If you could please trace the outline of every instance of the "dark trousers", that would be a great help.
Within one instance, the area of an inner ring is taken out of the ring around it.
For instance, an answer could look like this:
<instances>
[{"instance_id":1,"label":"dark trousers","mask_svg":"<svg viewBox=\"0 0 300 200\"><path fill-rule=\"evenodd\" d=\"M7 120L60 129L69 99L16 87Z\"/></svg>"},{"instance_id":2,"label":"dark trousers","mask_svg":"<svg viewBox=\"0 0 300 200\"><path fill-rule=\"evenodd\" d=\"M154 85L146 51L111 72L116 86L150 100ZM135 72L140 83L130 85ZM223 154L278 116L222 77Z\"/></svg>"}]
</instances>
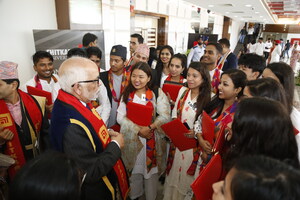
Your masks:
<instances>
[{"instance_id":1,"label":"dark trousers","mask_svg":"<svg viewBox=\"0 0 300 200\"><path fill-rule=\"evenodd\" d=\"M268 58L270 53L268 52L264 52L264 55L267 60Z\"/></svg>"}]
</instances>

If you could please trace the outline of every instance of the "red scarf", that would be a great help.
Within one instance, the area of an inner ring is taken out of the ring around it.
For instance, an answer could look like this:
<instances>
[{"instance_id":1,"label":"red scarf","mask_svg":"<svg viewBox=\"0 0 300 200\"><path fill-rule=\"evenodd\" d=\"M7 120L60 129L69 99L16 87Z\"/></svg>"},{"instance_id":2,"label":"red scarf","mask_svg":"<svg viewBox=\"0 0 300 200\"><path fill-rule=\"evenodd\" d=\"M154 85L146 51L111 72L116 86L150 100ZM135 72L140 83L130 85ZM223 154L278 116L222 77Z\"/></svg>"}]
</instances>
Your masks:
<instances>
[{"instance_id":1,"label":"red scarf","mask_svg":"<svg viewBox=\"0 0 300 200\"><path fill-rule=\"evenodd\" d=\"M171 74L169 74L165 81L172 81L171 78L172 78ZM184 79L184 78L181 74L180 77L179 83L183 83ZM173 82L175 82L174 80Z\"/></svg>"},{"instance_id":2,"label":"red scarf","mask_svg":"<svg viewBox=\"0 0 300 200\"><path fill-rule=\"evenodd\" d=\"M190 89L187 88L183 93L180 98L177 105L177 118L181 119L182 115L183 108L186 100L188 96Z\"/></svg>"},{"instance_id":3,"label":"red scarf","mask_svg":"<svg viewBox=\"0 0 300 200\"><path fill-rule=\"evenodd\" d=\"M148 173L152 168L157 166L156 158L155 141L155 135L153 129L152 131L152 135L151 139L146 139L146 157L147 155L146 162ZM153 100L153 92L149 89L147 89L146 92L146 99L147 103L146 106L148 106L152 107L153 111L153 116L154 114L154 109L153 105L151 101ZM132 102L134 98L135 92L133 92L129 95L128 102Z\"/></svg>"},{"instance_id":4,"label":"red scarf","mask_svg":"<svg viewBox=\"0 0 300 200\"><path fill-rule=\"evenodd\" d=\"M215 126L217 127L221 127L223 125L227 126L227 124L233 121L233 117L238 103L236 102L235 102L230 106L222 113L220 115L215 121ZM216 109L211 113L210 114L211 118L217 111L217 109Z\"/></svg>"},{"instance_id":5,"label":"red scarf","mask_svg":"<svg viewBox=\"0 0 300 200\"><path fill-rule=\"evenodd\" d=\"M15 134L12 140L6 142L6 146L5 153L15 159L16 163L9 168L9 172L10 178L13 178L16 173L26 162L17 130L14 120L4 100L0 100L0 122L1 126L8 129ZM30 124L34 130L35 133L30 133L35 135L33 136L36 138L41 129L42 121L43 116L39 107L33 98L29 94L25 93L18 89L18 92L20 97L20 101L22 101L25 109L25 115L29 118ZM33 146L36 144L32 144Z\"/></svg>"},{"instance_id":6,"label":"red scarf","mask_svg":"<svg viewBox=\"0 0 300 200\"><path fill-rule=\"evenodd\" d=\"M214 132L215 134L214 143L219 136L220 135L217 135L222 127L222 126L227 127L227 125L233 121L233 117L237 107L238 102L235 102L230 106L222 113L220 115L215 121L215 128ZM209 156L209 157L206 161L206 162L203 161L200 167L200 169L199 174L207 164L210 160L211 156ZM215 113L219 112L218 111L218 108L217 108L209 114L211 118ZM220 151L219 153L221 153Z\"/></svg>"},{"instance_id":7,"label":"red scarf","mask_svg":"<svg viewBox=\"0 0 300 200\"><path fill-rule=\"evenodd\" d=\"M183 93L180 98L177 105L177 118L180 119L181 119L184 106L186 100L188 96L190 89L187 88ZM195 148L193 148L193 160L187 172L188 175L192 176L194 175L196 170L197 164L199 157L199 148L197 147ZM173 143L170 143L170 147L168 159L167 163L167 167L166 171L168 175L170 171L171 170L174 159L176 148Z\"/></svg>"},{"instance_id":8,"label":"red scarf","mask_svg":"<svg viewBox=\"0 0 300 200\"><path fill-rule=\"evenodd\" d=\"M109 85L112 95L113 100L116 102L120 102L121 95L120 95L119 99L118 100L117 95L114 89L113 84L113 74L111 70L109 70L108 73L108 77ZM130 75L130 73L128 73L125 69L124 67L124 70L122 74L122 81L121 85L120 94L122 94L123 90L124 92L124 88L128 85L128 78L126 77L129 77L128 74Z\"/></svg>"},{"instance_id":9,"label":"red scarf","mask_svg":"<svg viewBox=\"0 0 300 200\"><path fill-rule=\"evenodd\" d=\"M35 88L43 90L42 85L38 76L37 74L34 78L35 84L36 82ZM55 76L53 74L51 77L56 84L57 80Z\"/></svg>"},{"instance_id":10,"label":"red scarf","mask_svg":"<svg viewBox=\"0 0 300 200\"><path fill-rule=\"evenodd\" d=\"M219 93L218 92L218 85L220 84L221 80L220 81L221 73L221 72L219 68L217 67L215 70L214 68L214 72L211 83L213 92L215 94Z\"/></svg>"},{"instance_id":11,"label":"red scarf","mask_svg":"<svg viewBox=\"0 0 300 200\"><path fill-rule=\"evenodd\" d=\"M73 106L83 117L89 121L97 135L102 144L104 149L105 149L107 145L111 142L111 139L108 133L107 128L100 116L90 103L87 104L91 110L91 111L84 106L77 98L61 90L60 90L57 98L61 101ZM127 196L129 191L129 184L127 178L125 167L120 158L116 163L113 168L118 178L118 182L120 187L121 193L123 199L126 199Z\"/></svg>"}]
</instances>

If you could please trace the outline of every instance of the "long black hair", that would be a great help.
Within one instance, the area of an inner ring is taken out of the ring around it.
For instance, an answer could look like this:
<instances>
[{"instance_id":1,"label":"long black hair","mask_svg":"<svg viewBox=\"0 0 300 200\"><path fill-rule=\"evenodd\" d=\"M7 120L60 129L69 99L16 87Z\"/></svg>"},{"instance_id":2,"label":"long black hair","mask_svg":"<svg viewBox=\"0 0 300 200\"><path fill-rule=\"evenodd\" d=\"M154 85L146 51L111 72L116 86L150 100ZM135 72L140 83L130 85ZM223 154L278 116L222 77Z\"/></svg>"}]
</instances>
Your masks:
<instances>
[{"instance_id":1,"label":"long black hair","mask_svg":"<svg viewBox=\"0 0 300 200\"><path fill-rule=\"evenodd\" d=\"M280 102L265 98L259 97L245 98L240 102L235 113L232 125L232 132L231 147L226 157L226 162L228 166L232 165L237 159L247 155L263 155L275 158L281 160L286 160L295 166L299 168L298 149L294 133L294 129L288 112Z\"/></svg>"},{"instance_id":2,"label":"long black hair","mask_svg":"<svg viewBox=\"0 0 300 200\"><path fill-rule=\"evenodd\" d=\"M262 79L258 79L250 81L247 82L247 86L249 93L250 91L251 96L262 97L270 98L274 100L276 100L280 102L284 105L284 107L288 109L288 106L284 89L282 85L275 80L271 78L260 78Z\"/></svg>"},{"instance_id":3,"label":"long black hair","mask_svg":"<svg viewBox=\"0 0 300 200\"><path fill-rule=\"evenodd\" d=\"M210 76L209 72L207 68L203 63L197 62L192 62L189 67L189 69L194 69L198 71L200 73L202 78L202 82L199 88L199 94L197 98L197 111L196 115L195 120L197 120L199 116L202 112L204 107L210 102L211 98L211 85Z\"/></svg>"},{"instance_id":4,"label":"long black hair","mask_svg":"<svg viewBox=\"0 0 300 200\"><path fill-rule=\"evenodd\" d=\"M276 76L279 80L285 90L288 104L288 110L290 114L292 112L294 93L294 86L295 88L294 79L294 72L291 67L287 64L282 62L278 62L274 63L268 64L266 68L270 69Z\"/></svg>"},{"instance_id":5,"label":"long black hair","mask_svg":"<svg viewBox=\"0 0 300 200\"><path fill-rule=\"evenodd\" d=\"M48 200L80 200L80 191L81 179L83 174L74 161L63 154L56 152L50 152L41 155L25 164L16 175L12 182L10 186L9 197L10 200L28 199L35 200L43 199Z\"/></svg>"},{"instance_id":6,"label":"long black hair","mask_svg":"<svg viewBox=\"0 0 300 200\"><path fill-rule=\"evenodd\" d=\"M236 69L230 69L224 72L223 72L220 78L221 79L224 74L228 75L231 79L234 85L234 88L238 88L241 87L241 91L238 93L237 98L240 98L243 94L243 90L246 84L246 79L247 81L246 75L243 71ZM218 117L221 113L224 105L225 104L225 100L219 98L219 93L217 93L213 98L211 102L205 107L205 110L208 114L212 112L217 108L217 115L213 117L214 119Z\"/></svg>"},{"instance_id":7,"label":"long black hair","mask_svg":"<svg viewBox=\"0 0 300 200\"><path fill-rule=\"evenodd\" d=\"M150 81L147 83L146 87L152 90L151 83L152 78L151 69L149 65L147 63L143 62L137 62L132 68L128 85L124 90L122 95L123 101L126 105L128 102L128 100L130 93L134 92L136 90L134 86L132 85L131 78L132 74L134 70L139 69L145 72L148 77L150 77Z\"/></svg>"},{"instance_id":8,"label":"long black hair","mask_svg":"<svg viewBox=\"0 0 300 200\"><path fill-rule=\"evenodd\" d=\"M292 200L300 199L300 181L300 174L299 170L287 164L276 159L260 155L261 156L251 156L241 157L235 164L233 170L235 170L231 181L230 188L231 196L233 200L237 200L241 199L246 200L279 200L283 199Z\"/></svg>"}]
</instances>

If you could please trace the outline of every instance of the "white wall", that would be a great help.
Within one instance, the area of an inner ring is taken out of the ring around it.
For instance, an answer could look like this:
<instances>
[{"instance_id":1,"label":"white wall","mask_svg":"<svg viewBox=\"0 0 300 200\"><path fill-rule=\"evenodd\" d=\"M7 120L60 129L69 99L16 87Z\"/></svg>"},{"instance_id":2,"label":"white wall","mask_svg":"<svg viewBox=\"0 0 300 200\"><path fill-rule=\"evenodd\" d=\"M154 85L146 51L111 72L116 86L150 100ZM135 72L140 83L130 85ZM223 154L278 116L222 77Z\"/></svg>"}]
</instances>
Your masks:
<instances>
[{"instance_id":1,"label":"white wall","mask_svg":"<svg viewBox=\"0 0 300 200\"><path fill-rule=\"evenodd\" d=\"M106 69L108 71L110 67L109 62L109 56L112 46L120 44L127 47L127 59L129 59L130 51L129 52L130 30L130 1L119 0L115 0L113 5L110 0L102 0L102 12L103 26L105 42Z\"/></svg>"},{"instance_id":2,"label":"white wall","mask_svg":"<svg viewBox=\"0 0 300 200\"><path fill-rule=\"evenodd\" d=\"M168 31L167 29L168 39L168 45L173 46L174 52L179 53L183 53L187 50L188 34L191 29L190 24L191 26L191 11L192 5L187 3L180 0L154 0L156 1L148 0L135 0L135 10L147 11L148 12L164 14L169 16Z\"/></svg>"},{"instance_id":3,"label":"white wall","mask_svg":"<svg viewBox=\"0 0 300 200\"><path fill-rule=\"evenodd\" d=\"M187 49L188 37L189 32L191 29L191 18L192 20L191 11L192 6L189 4L187 4L177 0L172 0L172 2L169 2L169 15L168 36L168 45L172 46L174 50L174 53L185 53Z\"/></svg>"},{"instance_id":4,"label":"white wall","mask_svg":"<svg viewBox=\"0 0 300 200\"><path fill-rule=\"evenodd\" d=\"M207 12L207 9L203 8L201 8L200 15L201 15L200 20L200 29L203 28L207 28L208 26L208 18L209 16Z\"/></svg>"},{"instance_id":5,"label":"white wall","mask_svg":"<svg viewBox=\"0 0 300 200\"><path fill-rule=\"evenodd\" d=\"M217 34L218 36L218 40L222 38L223 26L224 20L224 16L215 14L214 18L213 33L213 34Z\"/></svg>"},{"instance_id":6,"label":"white wall","mask_svg":"<svg viewBox=\"0 0 300 200\"><path fill-rule=\"evenodd\" d=\"M237 44L240 30L243 28L245 22L241 21L232 20L232 23L229 31L230 35L230 42L231 46L230 48L233 52Z\"/></svg>"},{"instance_id":7,"label":"white wall","mask_svg":"<svg viewBox=\"0 0 300 200\"><path fill-rule=\"evenodd\" d=\"M32 29L57 29L55 5L55 0L28 0L24 1L16 0L0 0L0 21L1 33L0 42L1 46L0 51L0 61L6 60L15 62L19 64L18 69L19 74L19 78L22 84L29 79L35 74L32 67L33 63L32 64L31 56L35 53L35 49Z\"/></svg>"}]
</instances>

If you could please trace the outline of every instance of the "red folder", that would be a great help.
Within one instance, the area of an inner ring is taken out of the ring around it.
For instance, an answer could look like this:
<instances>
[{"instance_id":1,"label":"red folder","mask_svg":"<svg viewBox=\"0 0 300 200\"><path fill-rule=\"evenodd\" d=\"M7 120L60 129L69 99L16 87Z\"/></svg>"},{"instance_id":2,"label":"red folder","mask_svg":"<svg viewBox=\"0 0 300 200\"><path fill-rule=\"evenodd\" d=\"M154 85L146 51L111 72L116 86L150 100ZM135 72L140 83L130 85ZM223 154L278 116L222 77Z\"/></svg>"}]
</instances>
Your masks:
<instances>
[{"instance_id":1,"label":"red folder","mask_svg":"<svg viewBox=\"0 0 300 200\"><path fill-rule=\"evenodd\" d=\"M164 131L169 137L174 145L181 151L182 151L196 147L196 140L193 138L187 138L184 134L184 133L188 133L189 131L185 126L179 119L176 119L163 125L161 127Z\"/></svg>"},{"instance_id":2,"label":"red folder","mask_svg":"<svg viewBox=\"0 0 300 200\"><path fill-rule=\"evenodd\" d=\"M47 101L47 105L51 105L53 103L52 101L52 97L51 93L40 89L34 88L36 87L27 86L27 90L29 94L39 96L46 97Z\"/></svg>"},{"instance_id":3,"label":"red folder","mask_svg":"<svg viewBox=\"0 0 300 200\"><path fill-rule=\"evenodd\" d=\"M215 123L209 115L204 111L203 110L202 117L202 135L204 139L208 141L211 145L213 145L214 135Z\"/></svg>"},{"instance_id":4,"label":"red folder","mask_svg":"<svg viewBox=\"0 0 300 200\"><path fill-rule=\"evenodd\" d=\"M182 85L175 84L165 83L164 83L162 88L163 92L167 95L167 93L169 93L171 98L171 100L173 100L175 102L177 98L180 88L181 90Z\"/></svg>"},{"instance_id":5,"label":"red folder","mask_svg":"<svg viewBox=\"0 0 300 200\"><path fill-rule=\"evenodd\" d=\"M128 102L126 107L127 109L127 118L129 119L136 124L140 126L148 126L150 125L152 121L153 109L151 106L143 105L131 102Z\"/></svg>"},{"instance_id":6,"label":"red folder","mask_svg":"<svg viewBox=\"0 0 300 200\"><path fill-rule=\"evenodd\" d=\"M222 127L221 125L221 127L217 134L218 136L214 144L213 148L213 152L219 152L221 155L225 141L225 127L227 127L223 125Z\"/></svg>"},{"instance_id":7,"label":"red folder","mask_svg":"<svg viewBox=\"0 0 300 200\"><path fill-rule=\"evenodd\" d=\"M220 154L215 154L211 159L209 162L201 172L194 182L191 184L191 188L192 188L194 193L197 200L208 200L212 199L213 189L212 190L212 185L220 180L220 178L222 171L222 160Z\"/></svg>"},{"instance_id":8,"label":"red folder","mask_svg":"<svg viewBox=\"0 0 300 200\"><path fill-rule=\"evenodd\" d=\"M112 129L116 132L120 132L120 125L116 123L116 124L110 127L110 129Z\"/></svg>"}]
</instances>

